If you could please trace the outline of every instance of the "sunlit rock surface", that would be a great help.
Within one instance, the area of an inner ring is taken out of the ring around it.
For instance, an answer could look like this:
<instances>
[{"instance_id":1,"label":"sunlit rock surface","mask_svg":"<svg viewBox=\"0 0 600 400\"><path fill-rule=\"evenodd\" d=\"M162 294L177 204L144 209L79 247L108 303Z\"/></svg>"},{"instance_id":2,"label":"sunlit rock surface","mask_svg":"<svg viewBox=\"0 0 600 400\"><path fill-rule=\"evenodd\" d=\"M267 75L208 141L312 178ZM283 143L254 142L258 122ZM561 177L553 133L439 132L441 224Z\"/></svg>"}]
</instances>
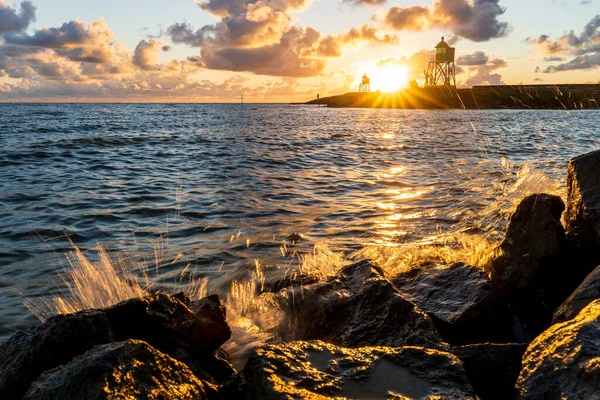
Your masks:
<instances>
[{"instance_id":1,"label":"sunlit rock surface","mask_svg":"<svg viewBox=\"0 0 600 400\"><path fill-rule=\"evenodd\" d=\"M486 343L480 344L453 347L452 352L463 362L467 376L478 397L482 400L501 400L514 399L516 394L515 385L521 369L521 362L523 354L527 348L527 344L497 344Z\"/></svg>"},{"instance_id":2,"label":"sunlit rock surface","mask_svg":"<svg viewBox=\"0 0 600 400\"><path fill-rule=\"evenodd\" d=\"M251 399L277 399L300 398L323 399L329 398L372 399L396 398L401 399L422 399L431 396L447 399L474 399L475 395L466 377L463 366L459 359L450 353L416 347L387 348L383 347L370 347L355 349L343 348L317 341L318 342L294 342L278 345L271 345L257 350L250 358L243 372L239 377L237 392L229 392L230 398Z\"/></svg>"},{"instance_id":3,"label":"sunlit rock surface","mask_svg":"<svg viewBox=\"0 0 600 400\"><path fill-rule=\"evenodd\" d=\"M162 352L188 364L197 376L209 381L217 383L226 379L235 372L231 365L214 351L230 337L230 331L225 319L225 312L217 297L209 297L194 305L184 296L175 297L161 292L142 298L129 300L107 309L86 311L70 315L53 317L45 323L14 335L0 346L0 399L21 398L30 383L43 372L66 363L97 345L132 339L144 340ZM195 313L184 302L196 309Z\"/></svg>"},{"instance_id":4,"label":"sunlit rock surface","mask_svg":"<svg viewBox=\"0 0 600 400\"><path fill-rule=\"evenodd\" d=\"M522 370L517 383L518 399L600 399L600 300L595 300L580 312L575 318L563 323L554 325L537 337L529 346L524 356Z\"/></svg>"},{"instance_id":5,"label":"sunlit rock surface","mask_svg":"<svg viewBox=\"0 0 600 400\"><path fill-rule=\"evenodd\" d=\"M346 347L379 346L390 346L397 347L409 345L446 349L447 345L442 342L431 319L413 303L401 295L388 280L382 277L381 270L368 262L364 261L346 267L336 276L325 281L310 285L290 288L279 293L279 301L286 310L290 331L288 335L290 339L307 340L315 339Z\"/></svg>"},{"instance_id":6,"label":"sunlit rock surface","mask_svg":"<svg viewBox=\"0 0 600 400\"><path fill-rule=\"evenodd\" d=\"M142 341L129 340L124 342L112 343L96 347L67 364L44 373L32 384L25 396L24 400L52 400L113 399L178 399L201 400L207 398L207 391L216 391L212 386L199 380L186 365L164 354Z\"/></svg>"},{"instance_id":7,"label":"sunlit rock surface","mask_svg":"<svg viewBox=\"0 0 600 400\"><path fill-rule=\"evenodd\" d=\"M496 288L487 275L482 269L460 263L450 265L430 263L399 274L391 280L404 296L415 303L432 318L444 340L452 344L461 344L491 342L510 342L512 321L512 316L507 307L496 293Z\"/></svg>"},{"instance_id":8,"label":"sunlit rock surface","mask_svg":"<svg viewBox=\"0 0 600 400\"><path fill-rule=\"evenodd\" d=\"M584 308L590 303L600 297L600 265L592 272L586 278L567 300L554 312L553 323L559 323L573 318Z\"/></svg>"},{"instance_id":9,"label":"sunlit rock surface","mask_svg":"<svg viewBox=\"0 0 600 400\"><path fill-rule=\"evenodd\" d=\"M568 166L568 175L567 180L568 190L567 209L565 218L566 222L566 227L569 235L575 237L585 245L591 245L600 246L600 151L595 151L575 158L571 160Z\"/></svg>"},{"instance_id":10,"label":"sunlit rock surface","mask_svg":"<svg viewBox=\"0 0 600 400\"><path fill-rule=\"evenodd\" d=\"M491 261L490 270L492 279L499 291L511 304L512 309L533 337L550 325L553 311L571 293L566 291L574 289L579 282L573 285L570 281L570 268L564 264L564 253L567 246L566 242L565 231L560 221L561 215L565 207L560 197L544 194L536 194L527 197L519 204L509 223L506 235L498 250L498 255Z\"/></svg>"}]
</instances>

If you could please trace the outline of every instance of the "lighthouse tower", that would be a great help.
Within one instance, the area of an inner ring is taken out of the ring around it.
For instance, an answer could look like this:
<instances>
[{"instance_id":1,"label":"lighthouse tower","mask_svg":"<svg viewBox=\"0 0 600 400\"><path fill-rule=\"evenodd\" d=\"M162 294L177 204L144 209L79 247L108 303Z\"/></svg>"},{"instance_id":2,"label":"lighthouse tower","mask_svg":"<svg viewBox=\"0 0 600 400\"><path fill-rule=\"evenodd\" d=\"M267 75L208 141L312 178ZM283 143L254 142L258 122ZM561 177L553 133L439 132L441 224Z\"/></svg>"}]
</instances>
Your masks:
<instances>
[{"instance_id":1,"label":"lighthouse tower","mask_svg":"<svg viewBox=\"0 0 600 400\"><path fill-rule=\"evenodd\" d=\"M436 53L430 60L427 71L425 71L425 76L426 80L425 87L442 86L456 87L455 48L449 46L444 40L443 36L441 41L436 47Z\"/></svg>"},{"instance_id":2,"label":"lighthouse tower","mask_svg":"<svg viewBox=\"0 0 600 400\"><path fill-rule=\"evenodd\" d=\"M369 92L371 91L370 86L370 77L369 79L365 73L362 78L361 83L359 86L359 92Z\"/></svg>"}]
</instances>

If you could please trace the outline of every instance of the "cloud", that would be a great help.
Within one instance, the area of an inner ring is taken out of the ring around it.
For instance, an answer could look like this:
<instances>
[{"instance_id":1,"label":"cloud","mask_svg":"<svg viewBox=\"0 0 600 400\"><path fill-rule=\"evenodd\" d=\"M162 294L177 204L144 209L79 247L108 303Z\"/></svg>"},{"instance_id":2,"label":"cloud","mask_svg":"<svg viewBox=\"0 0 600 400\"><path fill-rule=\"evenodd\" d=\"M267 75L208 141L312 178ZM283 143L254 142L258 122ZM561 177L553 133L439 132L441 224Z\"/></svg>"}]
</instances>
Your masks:
<instances>
[{"instance_id":1,"label":"cloud","mask_svg":"<svg viewBox=\"0 0 600 400\"><path fill-rule=\"evenodd\" d=\"M344 34L335 36L329 35L324 37L319 40L313 53L322 57L340 57L342 54L342 49L346 46L354 46L366 42L383 45L393 45L399 42L397 36L388 34L380 35L377 29L367 23L359 28L352 28Z\"/></svg>"},{"instance_id":2,"label":"cloud","mask_svg":"<svg viewBox=\"0 0 600 400\"><path fill-rule=\"evenodd\" d=\"M276 11L284 12L294 10L298 11L304 9L310 4L312 0L266 0L262 1L252 0L210 0L206 1L200 0L196 0L196 2L200 8L210 13L216 17L223 18L234 16L239 16L243 14L253 7L266 7Z\"/></svg>"},{"instance_id":3,"label":"cloud","mask_svg":"<svg viewBox=\"0 0 600 400\"><path fill-rule=\"evenodd\" d=\"M17 10L3 1L5 0L0 0L0 35L12 33L17 33L25 31L28 27L36 18L36 8L31 1L27 0L22 2L20 5L20 10L17 14Z\"/></svg>"},{"instance_id":4,"label":"cloud","mask_svg":"<svg viewBox=\"0 0 600 400\"><path fill-rule=\"evenodd\" d=\"M543 71L546 73L550 73L573 70L592 69L600 66L600 15L596 15L585 25L580 34L576 34L573 30L553 41L548 35L541 35L535 39L527 38L526 41L531 45L535 47L539 53L546 55L543 61L554 62L564 61L566 56L573 56L574 58L567 62L557 65L550 66Z\"/></svg>"},{"instance_id":5,"label":"cloud","mask_svg":"<svg viewBox=\"0 0 600 400\"><path fill-rule=\"evenodd\" d=\"M155 71L160 69L161 67L158 63L158 55L164 46L163 43L154 39L144 40L139 42L134 51L133 58L133 64L144 71Z\"/></svg>"},{"instance_id":6,"label":"cloud","mask_svg":"<svg viewBox=\"0 0 600 400\"><path fill-rule=\"evenodd\" d=\"M471 2L467 0L435 0L432 6L413 6L406 8L395 6L388 9L383 16L383 23L397 30L422 30L432 28L442 28L451 30L456 35L477 42L487 41L491 39L506 36L510 30L507 22L498 20L504 14L505 9L499 5L499 0L475 0Z\"/></svg>"},{"instance_id":7,"label":"cloud","mask_svg":"<svg viewBox=\"0 0 600 400\"><path fill-rule=\"evenodd\" d=\"M547 56L543 58L543 61L548 62L558 62L563 61L567 58L559 56L558 56Z\"/></svg>"},{"instance_id":8,"label":"cloud","mask_svg":"<svg viewBox=\"0 0 600 400\"><path fill-rule=\"evenodd\" d=\"M205 68L218 70L239 71L248 71L256 74L295 77L305 77L318 75L324 68L326 63L322 60L309 58L301 55L303 50L314 45L319 33L309 28L305 29L293 27L282 36L280 42L275 44L253 48L220 47L209 45L202 47L200 60Z\"/></svg>"},{"instance_id":9,"label":"cloud","mask_svg":"<svg viewBox=\"0 0 600 400\"><path fill-rule=\"evenodd\" d=\"M592 54L578 56L570 61L559 65L550 66L544 70L544 73L552 73L564 71L579 70L584 70L598 68L600 65L600 51Z\"/></svg>"},{"instance_id":10,"label":"cloud","mask_svg":"<svg viewBox=\"0 0 600 400\"><path fill-rule=\"evenodd\" d=\"M470 66L477 66L486 64L489 60L489 57L482 51L476 51L476 52L459 56L456 60L457 65Z\"/></svg>"},{"instance_id":11,"label":"cloud","mask_svg":"<svg viewBox=\"0 0 600 400\"><path fill-rule=\"evenodd\" d=\"M167 33L175 44L184 44L201 49L199 55L188 58L189 62L208 69L251 72L257 74L290 77L305 77L320 75L327 64L321 58L332 57L340 57L346 47L359 45L366 42L381 45L399 43L396 35L382 34L373 26L366 24L339 35L323 35L312 27L302 28L293 25L289 11L301 9L311 3L307 0L263 0L259 1L239 0L210 0L197 3L201 8L220 18L218 22L195 29L186 22L173 24L167 29Z\"/></svg>"},{"instance_id":12,"label":"cloud","mask_svg":"<svg viewBox=\"0 0 600 400\"><path fill-rule=\"evenodd\" d=\"M372 7L379 6L384 4L388 1L386 0L343 0L343 3L348 4L354 6L365 6Z\"/></svg>"},{"instance_id":13,"label":"cloud","mask_svg":"<svg viewBox=\"0 0 600 400\"><path fill-rule=\"evenodd\" d=\"M468 77L464 83L467 86L482 85L486 84L493 85L501 85L505 84L501 75L496 71L499 69L508 67L508 63L502 59L496 58L483 65L473 68L470 72Z\"/></svg>"}]
</instances>

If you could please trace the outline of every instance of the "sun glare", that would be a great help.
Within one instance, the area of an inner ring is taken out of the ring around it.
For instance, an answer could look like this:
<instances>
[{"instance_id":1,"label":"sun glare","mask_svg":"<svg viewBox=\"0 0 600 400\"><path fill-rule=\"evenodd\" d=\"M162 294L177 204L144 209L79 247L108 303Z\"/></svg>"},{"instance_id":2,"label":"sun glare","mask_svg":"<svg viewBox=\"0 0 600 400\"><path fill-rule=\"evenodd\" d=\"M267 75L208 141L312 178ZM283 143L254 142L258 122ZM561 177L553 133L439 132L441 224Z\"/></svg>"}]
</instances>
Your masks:
<instances>
[{"instance_id":1,"label":"sun glare","mask_svg":"<svg viewBox=\"0 0 600 400\"><path fill-rule=\"evenodd\" d=\"M393 92L407 87L408 83L408 68L404 66L388 66L386 67L373 69L371 72L372 90L380 90L384 92Z\"/></svg>"}]
</instances>

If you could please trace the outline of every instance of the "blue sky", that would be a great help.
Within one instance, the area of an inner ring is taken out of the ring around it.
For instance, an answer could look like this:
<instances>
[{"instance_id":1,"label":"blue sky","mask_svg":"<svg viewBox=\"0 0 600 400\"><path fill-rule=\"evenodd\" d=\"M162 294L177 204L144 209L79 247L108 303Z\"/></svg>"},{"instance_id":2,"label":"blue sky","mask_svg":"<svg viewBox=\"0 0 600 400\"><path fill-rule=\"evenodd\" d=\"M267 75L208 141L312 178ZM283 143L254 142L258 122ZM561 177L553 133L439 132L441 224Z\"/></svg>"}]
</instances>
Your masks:
<instances>
[{"instance_id":1,"label":"blue sky","mask_svg":"<svg viewBox=\"0 0 600 400\"><path fill-rule=\"evenodd\" d=\"M69 0L29 0L35 8L35 18L15 28L8 26L7 12L18 17L23 1L0 0L0 100L64 97L93 100L99 92L106 98L162 100L194 96L200 101L227 101L237 90L276 102L313 97L312 93L335 94L353 89L363 72L377 75L384 59L389 73L404 77L399 84L411 79L421 80L420 71L426 50L432 49L442 36L455 37L458 56L479 54L481 62L460 67L459 84L578 83L597 82L600 78L600 33L596 22L594 35L585 38L585 44L571 45L567 36L572 30L579 39L584 27L600 15L600 0L527 0L423 0L379 1L376 7L362 5L367 0L207 0L203 10L194 0L115 0L93 1ZM50 45L36 40L36 33L46 28L59 28L68 21L78 21L79 39L66 38L75 31L51 31L65 43ZM507 23L508 27L480 36L477 30L485 30L488 23ZM473 13L457 15L451 5L472 7ZM186 30L177 38L169 28L185 22ZM409 8L424 15L419 22L407 17ZM104 19L103 26L90 33L88 24ZM72 56L102 52L102 57L92 59ZM222 11L222 4L237 6L236 11ZM306 44L283 45L288 40L310 42ZM210 34L199 34L197 30L209 26ZM477 16L490 10L495 10L492 17ZM382 90L390 89L385 82L378 82ZM80 35L87 29L85 41Z\"/></svg>"}]
</instances>

